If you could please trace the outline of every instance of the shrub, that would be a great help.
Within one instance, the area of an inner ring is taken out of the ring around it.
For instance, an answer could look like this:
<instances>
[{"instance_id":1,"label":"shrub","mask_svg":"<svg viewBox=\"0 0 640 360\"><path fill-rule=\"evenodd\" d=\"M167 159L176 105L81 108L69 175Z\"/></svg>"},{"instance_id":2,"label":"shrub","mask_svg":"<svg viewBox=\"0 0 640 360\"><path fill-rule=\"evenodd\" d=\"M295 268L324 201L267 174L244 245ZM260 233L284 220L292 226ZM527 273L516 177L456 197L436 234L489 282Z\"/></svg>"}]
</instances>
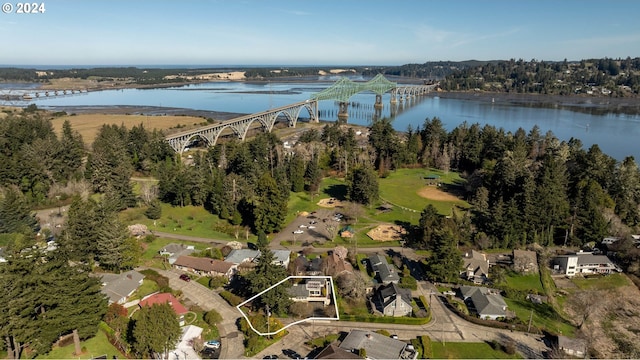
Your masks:
<instances>
[{"instance_id":1,"label":"shrub","mask_svg":"<svg viewBox=\"0 0 640 360\"><path fill-rule=\"evenodd\" d=\"M423 351L423 355L422 357L426 359L429 358L433 358L433 353L431 341L430 337L427 335L422 335L420 338L422 345Z\"/></svg>"},{"instance_id":2,"label":"shrub","mask_svg":"<svg viewBox=\"0 0 640 360\"><path fill-rule=\"evenodd\" d=\"M223 287L228 284L229 281L227 277L221 276L217 276L219 277L214 277L209 280L209 285L208 283L209 288L213 289L217 289Z\"/></svg>"},{"instance_id":3,"label":"shrub","mask_svg":"<svg viewBox=\"0 0 640 360\"><path fill-rule=\"evenodd\" d=\"M376 333L389 337L391 336L390 332L384 329L378 329L380 330L376 330L375 333Z\"/></svg>"},{"instance_id":4,"label":"shrub","mask_svg":"<svg viewBox=\"0 0 640 360\"><path fill-rule=\"evenodd\" d=\"M212 327L216 326L217 323L222 321L223 320L221 316L217 311L213 309L207 312L206 312L203 318L206 323Z\"/></svg>"},{"instance_id":5,"label":"shrub","mask_svg":"<svg viewBox=\"0 0 640 360\"><path fill-rule=\"evenodd\" d=\"M234 306L234 307L238 305L242 302L242 298L234 294L229 291L222 291L221 293L220 291L220 296L232 306Z\"/></svg>"},{"instance_id":6,"label":"shrub","mask_svg":"<svg viewBox=\"0 0 640 360\"><path fill-rule=\"evenodd\" d=\"M145 212L145 216L149 218L149 219L156 220L161 218L162 210L160 202L158 199L152 201L149 205L149 206Z\"/></svg>"}]
</instances>

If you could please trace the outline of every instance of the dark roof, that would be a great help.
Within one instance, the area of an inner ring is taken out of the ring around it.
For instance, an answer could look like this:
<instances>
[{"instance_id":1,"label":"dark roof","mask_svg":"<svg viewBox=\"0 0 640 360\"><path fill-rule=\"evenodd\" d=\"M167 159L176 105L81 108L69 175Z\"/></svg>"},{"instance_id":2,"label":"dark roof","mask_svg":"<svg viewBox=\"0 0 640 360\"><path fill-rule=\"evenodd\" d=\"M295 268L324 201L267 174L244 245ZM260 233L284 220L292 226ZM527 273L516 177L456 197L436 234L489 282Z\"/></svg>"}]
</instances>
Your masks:
<instances>
[{"instance_id":1,"label":"dark roof","mask_svg":"<svg viewBox=\"0 0 640 360\"><path fill-rule=\"evenodd\" d=\"M349 351L342 349L333 343L325 347L321 352L316 355L315 359L361 359L361 357Z\"/></svg>"},{"instance_id":2,"label":"dark roof","mask_svg":"<svg viewBox=\"0 0 640 360\"><path fill-rule=\"evenodd\" d=\"M364 348L366 351L367 357L373 359L397 359L401 358L407 345L406 343L371 331L360 330L354 329L347 335L340 345L340 348L350 351Z\"/></svg>"},{"instance_id":3,"label":"dark roof","mask_svg":"<svg viewBox=\"0 0 640 360\"><path fill-rule=\"evenodd\" d=\"M611 260L606 256L604 255L594 255L589 253L587 254L582 253L578 253L578 265L593 264L612 264Z\"/></svg>"},{"instance_id":4,"label":"dark roof","mask_svg":"<svg viewBox=\"0 0 640 360\"><path fill-rule=\"evenodd\" d=\"M369 260L374 271L377 272L379 277L382 282L397 282L400 278L398 273L394 269L393 265L387 263L386 257L379 254L374 254L369 257Z\"/></svg>"},{"instance_id":5,"label":"dark roof","mask_svg":"<svg viewBox=\"0 0 640 360\"><path fill-rule=\"evenodd\" d=\"M411 292L409 289L400 288L396 283L390 283L387 285L383 285L378 288L378 292L379 292L383 300L388 298L391 302L396 295L400 295L400 296L404 302L411 305L411 299L412 301ZM387 303L385 300L385 307Z\"/></svg>"},{"instance_id":6,"label":"dark roof","mask_svg":"<svg viewBox=\"0 0 640 360\"><path fill-rule=\"evenodd\" d=\"M103 274L101 278L104 285L101 291L108 296L111 302L117 302L128 296L140 286L141 282L145 276L135 270L131 270L122 274Z\"/></svg>"},{"instance_id":7,"label":"dark roof","mask_svg":"<svg viewBox=\"0 0 640 360\"><path fill-rule=\"evenodd\" d=\"M461 286L460 290L464 298L470 298L474 305L478 314L485 315L489 315L506 316L506 310L507 305L502 297L497 291L483 287Z\"/></svg>"},{"instance_id":8,"label":"dark roof","mask_svg":"<svg viewBox=\"0 0 640 360\"><path fill-rule=\"evenodd\" d=\"M175 261L174 265L179 266L187 267L199 271L209 272L226 273L235 265L234 263L213 259L203 257L181 256Z\"/></svg>"}]
</instances>

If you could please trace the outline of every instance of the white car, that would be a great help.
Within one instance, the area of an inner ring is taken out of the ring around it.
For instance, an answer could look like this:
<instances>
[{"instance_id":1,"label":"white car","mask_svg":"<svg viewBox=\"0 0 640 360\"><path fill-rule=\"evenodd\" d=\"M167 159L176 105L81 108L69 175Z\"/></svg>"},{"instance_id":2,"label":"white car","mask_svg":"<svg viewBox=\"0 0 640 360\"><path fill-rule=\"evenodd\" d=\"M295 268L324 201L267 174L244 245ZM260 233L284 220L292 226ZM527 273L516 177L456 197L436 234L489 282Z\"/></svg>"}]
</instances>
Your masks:
<instances>
[{"instance_id":1,"label":"white car","mask_svg":"<svg viewBox=\"0 0 640 360\"><path fill-rule=\"evenodd\" d=\"M312 225L308 226L309 229L315 229L316 227Z\"/></svg>"},{"instance_id":2,"label":"white car","mask_svg":"<svg viewBox=\"0 0 640 360\"><path fill-rule=\"evenodd\" d=\"M303 224L298 227L300 228L305 228L308 226Z\"/></svg>"},{"instance_id":3,"label":"white car","mask_svg":"<svg viewBox=\"0 0 640 360\"><path fill-rule=\"evenodd\" d=\"M305 232L302 230L296 230L292 232L295 234L301 234Z\"/></svg>"}]
</instances>

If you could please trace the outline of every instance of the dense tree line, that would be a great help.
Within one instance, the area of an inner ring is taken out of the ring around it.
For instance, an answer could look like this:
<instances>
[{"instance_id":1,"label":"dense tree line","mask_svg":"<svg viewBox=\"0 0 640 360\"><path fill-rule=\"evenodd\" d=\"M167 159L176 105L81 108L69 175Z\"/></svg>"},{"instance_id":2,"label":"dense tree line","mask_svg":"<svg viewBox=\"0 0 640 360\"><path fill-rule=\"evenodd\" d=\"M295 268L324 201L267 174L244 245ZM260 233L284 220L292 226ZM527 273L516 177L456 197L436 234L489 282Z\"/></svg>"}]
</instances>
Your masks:
<instances>
[{"instance_id":1,"label":"dense tree line","mask_svg":"<svg viewBox=\"0 0 640 360\"><path fill-rule=\"evenodd\" d=\"M447 76L440 84L442 89L457 91L478 90L500 92L551 94L556 95L585 94L605 95L618 97L631 96L637 96L640 92L640 58L629 58L623 59L590 59L577 62L549 62L533 60L529 61L512 59L508 61L490 62L458 70Z\"/></svg>"}]
</instances>

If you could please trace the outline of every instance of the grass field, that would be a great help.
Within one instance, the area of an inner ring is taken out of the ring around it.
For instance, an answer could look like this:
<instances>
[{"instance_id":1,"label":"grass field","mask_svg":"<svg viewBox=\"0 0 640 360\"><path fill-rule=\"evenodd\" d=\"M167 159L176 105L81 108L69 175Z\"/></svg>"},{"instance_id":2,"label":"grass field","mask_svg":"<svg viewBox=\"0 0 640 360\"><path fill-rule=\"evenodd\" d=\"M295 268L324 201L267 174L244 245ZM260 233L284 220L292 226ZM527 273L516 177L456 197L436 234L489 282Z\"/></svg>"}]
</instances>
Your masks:
<instances>
[{"instance_id":1,"label":"grass field","mask_svg":"<svg viewBox=\"0 0 640 360\"><path fill-rule=\"evenodd\" d=\"M233 229L226 220L221 220L217 216L210 213L202 207L191 206L179 207L174 207L168 204L162 203L162 214L161 218L155 221L147 218L144 214L144 208L135 208L126 210L121 213L121 219L127 224L131 224L140 223L145 225L152 231L165 232L197 237L201 237L224 241L231 241L236 240L234 236L224 232L218 231L218 229ZM245 238L241 236L237 241L241 241ZM240 234L245 234L242 230Z\"/></svg>"},{"instance_id":2,"label":"grass field","mask_svg":"<svg viewBox=\"0 0 640 360\"><path fill-rule=\"evenodd\" d=\"M539 294L544 294L544 289L543 289L539 274L521 275L514 272L509 272L505 277L506 283L508 287L517 290L537 290Z\"/></svg>"},{"instance_id":3,"label":"grass field","mask_svg":"<svg viewBox=\"0 0 640 360\"><path fill-rule=\"evenodd\" d=\"M457 206L468 207L469 205L463 200L436 200L428 199L418 195L419 191L427 186L425 178L430 175L435 175L439 176L438 181L444 185L431 190L438 190L453 195L448 189L454 190L458 186L464 181L458 174L453 172L445 173L435 170L419 169L399 169L390 173L388 177L379 179L380 196L384 201L388 201L395 205L400 206L420 212L429 204L433 204L440 213L444 215L451 215L453 208Z\"/></svg>"},{"instance_id":4,"label":"grass field","mask_svg":"<svg viewBox=\"0 0 640 360\"><path fill-rule=\"evenodd\" d=\"M89 359L103 355L107 355L106 359L113 359L122 357L119 351L109 343L105 334L99 330L96 336L85 341L81 341L81 347L86 348L86 352L78 356L73 354L75 349L73 344L63 347L59 347L55 348L46 355L35 357L39 359Z\"/></svg>"},{"instance_id":5,"label":"grass field","mask_svg":"<svg viewBox=\"0 0 640 360\"><path fill-rule=\"evenodd\" d=\"M625 286L632 285L632 282L623 274L610 274L612 275L594 277L592 278L575 278L571 280L577 287L583 290L612 290L619 287Z\"/></svg>"},{"instance_id":6,"label":"grass field","mask_svg":"<svg viewBox=\"0 0 640 360\"><path fill-rule=\"evenodd\" d=\"M99 130L103 124L108 124L123 125L129 129L140 124L150 131L151 129L166 130L178 126L187 128L201 126L203 122L206 124L205 120L199 117L170 115L164 116L131 115L123 114L77 114L53 118L51 122L55 130L59 135L62 131L62 126L65 120L69 120L73 129L79 132L82 136L85 144L92 144Z\"/></svg>"},{"instance_id":7,"label":"grass field","mask_svg":"<svg viewBox=\"0 0 640 360\"><path fill-rule=\"evenodd\" d=\"M571 336L575 333L575 328L569 324L555 311L551 305L547 304L535 304L526 300L517 300L506 298L504 299L508 306L508 309L515 312L517 317L527 325L531 316L532 316L532 326L557 334L562 334L567 336Z\"/></svg>"},{"instance_id":8,"label":"grass field","mask_svg":"<svg viewBox=\"0 0 640 360\"><path fill-rule=\"evenodd\" d=\"M496 350L486 343L475 343L451 342L443 344L440 342L432 341L431 345L433 353L433 357L437 359L518 359L523 358L517 354L511 355L504 352Z\"/></svg>"}]
</instances>

